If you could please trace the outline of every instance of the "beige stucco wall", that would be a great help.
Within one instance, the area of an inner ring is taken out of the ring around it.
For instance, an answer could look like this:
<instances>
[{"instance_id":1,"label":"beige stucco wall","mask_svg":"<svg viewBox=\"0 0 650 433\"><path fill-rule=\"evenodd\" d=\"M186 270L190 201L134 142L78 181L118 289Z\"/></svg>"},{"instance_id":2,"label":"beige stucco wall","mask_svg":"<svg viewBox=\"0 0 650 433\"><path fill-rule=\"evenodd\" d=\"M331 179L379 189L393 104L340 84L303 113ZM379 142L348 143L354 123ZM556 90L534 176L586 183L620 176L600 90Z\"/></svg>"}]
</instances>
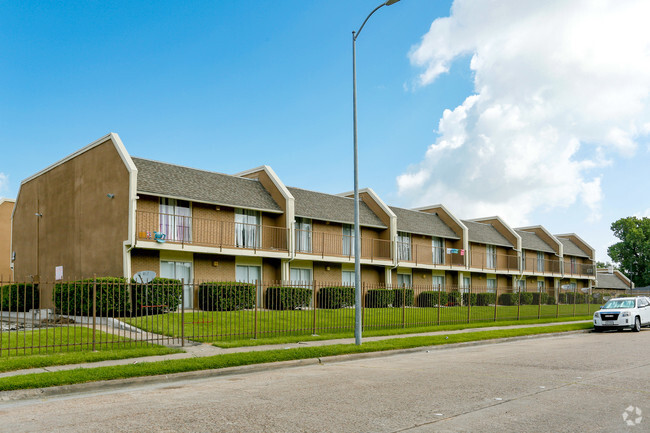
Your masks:
<instances>
[{"instance_id":1,"label":"beige stucco wall","mask_svg":"<svg viewBox=\"0 0 650 433\"><path fill-rule=\"evenodd\" d=\"M21 185L13 222L14 249L16 253L15 276L17 281L24 281L40 274L43 289L42 306L50 306L51 288L47 283L55 281L55 267L63 266L64 279L79 278L89 278L95 276L123 276L123 242L128 239L129 199L129 172L110 139ZM106 194L113 194L115 198L109 198ZM41 213L42 217L37 217L35 213Z\"/></svg>"},{"instance_id":2,"label":"beige stucco wall","mask_svg":"<svg viewBox=\"0 0 650 433\"><path fill-rule=\"evenodd\" d=\"M0 204L0 283L10 282L12 278L11 265L11 215L15 204L11 201L5 201Z\"/></svg>"}]
</instances>

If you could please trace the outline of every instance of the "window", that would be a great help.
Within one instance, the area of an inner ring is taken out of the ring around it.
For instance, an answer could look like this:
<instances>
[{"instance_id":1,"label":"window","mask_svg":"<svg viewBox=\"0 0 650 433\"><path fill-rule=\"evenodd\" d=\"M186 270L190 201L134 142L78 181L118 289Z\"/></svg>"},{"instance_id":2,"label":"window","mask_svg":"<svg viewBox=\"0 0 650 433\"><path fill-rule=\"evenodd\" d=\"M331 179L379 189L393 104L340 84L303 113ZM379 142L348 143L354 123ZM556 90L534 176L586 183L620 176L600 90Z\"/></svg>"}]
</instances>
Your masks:
<instances>
[{"instance_id":1,"label":"window","mask_svg":"<svg viewBox=\"0 0 650 433\"><path fill-rule=\"evenodd\" d=\"M537 271L540 272L544 272L544 264L545 266L544 253L539 251L537 253Z\"/></svg>"},{"instance_id":2,"label":"window","mask_svg":"<svg viewBox=\"0 0 650 433\"><path fill-rule=\"evenodd\" d=\"M312 252L312 223L311 219L303 218L296 218L296 250L299 252L305 252L309 253Z\"/></svg>"},{"instance_id":3,"label":"window","mask_svg":"<svg viewBox=\"0 0 650 433\"><path fill-rule=\"evenodd\" d=\"M352 256L354 252L354 242L355 244L354 237L355 235L353 226L349 224L344 224L343 227L342 252L343 255L348 256Z\"/></svg>"},{"instance_id":4,"label":"window","mask_svg":"<svg viewBox=\"0 0 650 433\"><path fill-rule=\"evenodd\" d=\"M243 209L236 209L235 216L235 243L236 247L245 248L259 248L261 243L261 213L258 211Z\"/></svg>"},{"instance_id":5,"label":"window","mask_svg":"<svg viewBox=\"0 0 650 433\"><path fill-rule=\"evenodd\" d=\"M522 270L526 270L526 251L522 249L521 254L521 268Z\"/></svg>"},{"instance_id":6,"label":"window","mask_svg":"<svg viewBox=\"0 0 650 433\"><path fill-rule=\"evenodd\" d=\"M290 268L290 277L292 285L299 287L311 287L312 281L312 269L306 268Z\"/></svg>"},{"instance_id":7,"label":"window","mask_svg":"<svg viewBox=\"0 0 650 433\"><path fill-rule=\"evenodd\" d=\"M344 271L346 270L342 271L342 275L341 282L342 280L342 285L347 286L354 286L355 284L355 272L353 271Z\"/></svg>"},{"instance_id":8,"label":"window","mask_svg":"<svg viewBox=\"0 0 650 433\"><path fill-rule=\"evenodd\" d=\"M441 276L437 275L439 276L433 276L432 279L432 283L434 290L440 289L444 289L445 285L445 276Z\"/></svg>"},{"instance_id":9,"label":"window","mask_svg":"<svg viewBox=\"0 0 650 433\"><path fill-rule=\"evenodd\" d=\"M444 264L444 240L439 237L432 237L432 250L433 264Z\"/></svg>"},{"instance_id":10,"label":"window","mask_svg":"<svg viewBox=\"0 0 650 433\"><path fill-rule=\"evenodd\" d=\"M190 205L188 201L165 198L160 198L159 215L159 221L160 233L164 234L166 240L171 241L191 242L191 224L192 222Z\"/></svg>"},{"instance_id":11,"label":"window","mask_svg":"<svg viewBox=\"0 0 650 433\"><path fill-rule=\"evenodd\" d=\"M412 283L412 277L410 273L398 273L397 276L397 283L399 288L407 287L411 287Z\"/></svg>"},{"instance_id":12,"label":"window","mask_svg":"<svg viewBox=\"0 0 650 433\"><path fill-rule=\"evenodd\" d=\"M537 283L537 291L540 292L544 292L545 286L544 281L538 280Z\"/></svg>"},{"instance_id":13,"label":"window","mask_svg":"<svg viewBox=\"0 0 650 433\"><path fill-rule=\"evenodd\" d=\"M470 288L471 286L471 277L463 277L463 288Z\"/></svg>"},{"instance_id":14,"label":"window","mask_svg":"<svg viewBox=\"0 0 650 433\"><path fill-rule=\"evenodd\" d=\"M487 292L490 293L496 293L497 281L496 279L489 278L491 279L487 279Z\"/></svg>"},{"instance_id":15,"label":"window","mask_svg":"<svg viewBox=\"0 0 650 433\"><path fill-rule=\"evenodd\" d=\"M575 275L577 267L576 264L576 259L575 257L571 257L570 260L570 273Z\"/></svg>"},{"instance_id":16,"label":"window","mask_svg":"<svg viewBox=\"0 0 650 433\"><path fill-rule=\"evenodd\" d=\"M253 283L258 283L261 279L261 266L236 265L236 282Z\"/></svg>"},{"instance_id":17,"label":"window","mask_svg":"<svg viewBox=\"0 0 650 433\"><path fill-rule=\"evenodd\" d=\"M410 233L398 232L397 236L398 260L411 261L411 238Z\"/></svg>"},{"instance_id":18,"label":"window","mask_svg":"<svg viewBox=\"0 0 650 433\"><path fill-rule=\"evenodd\" d=\"M192 262L160 261L160 277L181 280L185 283L184 286L183 300L184 300L182 307L185 308L191 308L193 304L191 278ZM179 298L179 305L181 300Z\"/></svg>"},{"instance_id":19,"label":"window","mask_svg":"<svg viewBox=\"0 0 650 433\"><path fill-rule=\"evenodd\" d=\"M526 290L526 280L524 279L520 279L517 284L519 293L520 292L525 292Z\"/></svg>"},{"instance_id":20,"label":"window","mask_svg":"<svg viewBox=\"0 0 650 433\"><path fill-rule=\"evenodd\" d=\"M486 245L486 267L489 268L496 268L496 246L492 245Z\"/></svg>"}]
</instances>

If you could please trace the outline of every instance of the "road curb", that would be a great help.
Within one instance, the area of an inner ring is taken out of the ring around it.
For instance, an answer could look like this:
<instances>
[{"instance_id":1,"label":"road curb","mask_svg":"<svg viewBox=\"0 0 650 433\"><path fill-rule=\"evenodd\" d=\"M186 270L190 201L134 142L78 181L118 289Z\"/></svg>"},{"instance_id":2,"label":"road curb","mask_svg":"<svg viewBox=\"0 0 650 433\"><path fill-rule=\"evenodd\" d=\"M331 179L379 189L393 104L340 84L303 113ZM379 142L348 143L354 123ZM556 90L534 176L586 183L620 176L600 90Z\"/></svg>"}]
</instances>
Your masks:
<instances>
[{"instance_id":1,"label":"road curb","mask_svg":"<svg viewBox=\"0 0 650 433\"><path fill-rule=\"evenodd\" d=\"M51 387L0 392L0 402L10 402L59 396L138 387L146 385L172 383L180 381L204 379L241 374L246 374L313 365L321 365L374 358L386 357L427 351L444 350L492 344L498 344L526 340L553 337L591 332L591 329L540 334L456 343L384 351L339 355L321 358L312 358L230 367L215 369L176 373L157 376L147 376Z\"/></svg>"}]
</instances>

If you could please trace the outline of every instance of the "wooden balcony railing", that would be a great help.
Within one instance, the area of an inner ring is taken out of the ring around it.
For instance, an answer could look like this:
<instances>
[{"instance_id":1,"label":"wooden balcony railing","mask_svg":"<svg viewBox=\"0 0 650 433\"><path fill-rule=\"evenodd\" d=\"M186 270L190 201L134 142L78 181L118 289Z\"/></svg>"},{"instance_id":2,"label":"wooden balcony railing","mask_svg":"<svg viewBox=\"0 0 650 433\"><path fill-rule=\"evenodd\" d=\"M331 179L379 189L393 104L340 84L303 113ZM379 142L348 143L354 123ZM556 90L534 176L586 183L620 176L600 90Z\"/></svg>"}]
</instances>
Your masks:
<instances>
[{"instance_id":1,"label":"wooden balcony railing","mask_svg":"<svg viewBox=\"0 0 650 433\"><path fill-rule=\"evenodd\" d=\"M138 240L154 240L158 242L178 243L221 248L239 248L272 251L288 251L288 230L283 227L279 227L240 223L229 221L221 221L153 212L137 211L136 233Z\"/></svg>"},{"instance_id":2,"label":"wooden balcony railing","mask_svg":"<svg viewBox=\"0 0 650 433\"><path fill-rule=\"evenodd\" d=\"M465 257L459 253L448 253L447 249L440 247L435 247L424 245L414 245L408 242L397 242L397 256L399 262L405 262L417 264L438 265L441 267L464 266L465 262Z\"/></svg>"},{"instance_id":3,"label":"wooden balcony railing","mask_svg":"<svg viewBox=\"0 0 650 433\"><path fill-rule=\"evenodd\" d=\"M300 230L296 230L295 241L295 249L296 253L319 255L322 257L326 256L345 257L354 257L354 237L347 235L314 231ZM361 258L373 260L392 260L391 244L390 241L386 240L361 237Z\"/></svg>"},{"instance_id":4,"label":"wooden balcony railing","mask_svg":"<svg viewBox=\"0 0 650 433\"><path fill-rule=\"evenodd\" d=\"M470 251L470 267L472 268L501 270L514 271L519 271L519 257L513 255L491 254L475 251Z\"/></svg>"}]
</instances>

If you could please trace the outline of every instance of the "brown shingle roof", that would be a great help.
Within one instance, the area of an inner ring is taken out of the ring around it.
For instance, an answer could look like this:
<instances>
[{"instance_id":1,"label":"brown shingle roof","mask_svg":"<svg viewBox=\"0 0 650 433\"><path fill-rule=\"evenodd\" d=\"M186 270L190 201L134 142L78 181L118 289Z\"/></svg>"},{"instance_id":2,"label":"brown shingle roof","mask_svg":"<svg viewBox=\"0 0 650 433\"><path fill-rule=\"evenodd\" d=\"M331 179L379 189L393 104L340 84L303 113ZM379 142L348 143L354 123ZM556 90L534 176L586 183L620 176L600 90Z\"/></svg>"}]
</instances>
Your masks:
<instances>
[{"instance_id":1,"label":"brown shingle roof","mask_svg":"<svg viewBox=\"0 0 650 433\"><path fill-rule=\"evenodd\" d=\"M463 224L468 228L468 235L469 241L484 244L488 244L509 247L514 247L511 242L500 233L491 224L462 220Z\"/></svg>"},{"instance_id":2,"label":"brown shingle roof","mask_svg":"<svg viewBox=\"0 0 650 433\"><path fill-rule=\"evenodd\" d=\"M390 206L390 208L397 217L397 230L412 233L454 239L459 239L459 236L448 226L443 222L437 214L417 211Z\"/></svg>"},{"instance_id":3,"label":"brown shingle roof","mask_svg":"<svg viewBox=\"0 0 650 433\"><path fill-rule=\"evenodd\" d=\"M295 212L296 216L328 221L352 224L354 223L354 200L351 198L311 191L293 187L288 187L288 189L295 199ZM364 226L383 228L387 228L386 226L372 210L362 201L359 202L359 214L360 224Z\"/></svg>"},{"instance_id":4,"label":"brown shingle roof","mask_svg":"<svg viewBox=\"0 0 650 433\"><path fill-rule=\"evenodd\" d=\"M281 208L264 188L259 181L218 173L200 170L138 158L131 158L138 169L137 193L149 193L154 195L180 198L193 201L274 212L282 212Z\"/></svg>"}]
</instances>

